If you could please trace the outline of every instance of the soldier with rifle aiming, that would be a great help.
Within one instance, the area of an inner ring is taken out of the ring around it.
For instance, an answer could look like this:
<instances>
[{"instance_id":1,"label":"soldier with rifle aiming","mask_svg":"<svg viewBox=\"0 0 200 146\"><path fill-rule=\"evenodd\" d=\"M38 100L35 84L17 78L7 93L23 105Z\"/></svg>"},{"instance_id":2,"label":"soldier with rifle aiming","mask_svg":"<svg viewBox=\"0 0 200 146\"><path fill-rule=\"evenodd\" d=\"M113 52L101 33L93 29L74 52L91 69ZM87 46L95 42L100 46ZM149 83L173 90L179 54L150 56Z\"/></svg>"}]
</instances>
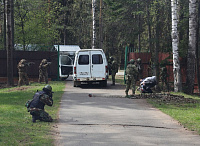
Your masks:
<instances>
[{"instance_id":1,"label":"soldier with rifle aiming","mask_svg":"<svg viewBox=\"0 0 200 146\"><path fill-rule=\"evenodd\" d=\"M38 120L48 122L52 122L53 120L51 116L49 116L49 115L44 109L45 105L51 106L53 105L53 101L52 97L54 92L52 92L52 87L50 85L46 85L43 89L42 91L37 91L34 95L32 100L27 108L30 113L32 116L32 122L35 123L37 119Z\"/></svg>"},{"instance_id":2,"label":"soldier with rifle aiming","mask_svg":"<svg viewBox=\"0 0 200 146\"><path fill-rule=\"evenodd\" d=\"M47 59L43 59L40 64L39 67L39 77L38 82L41 83L42 81L43 78L44 80L47 85L48 83L48 75L47 68L51 63L52 62L47 62Z\"/></svg>"},{"instance_id":3,"label":"soldier with rifle aiming","mask_svg":"<svg viewBox=\"0 0 200 146\"><path fill-rule=\"evenodd\" d=\"M23 59L22 58L18 64L18 67L17 65L19 75L18 86L22 86L24 82L26 85L29 85L29 81L28 77L27 72L28 67L36 63L32 62L27 62L27 60Z\"/></svg>"}]
</instances>

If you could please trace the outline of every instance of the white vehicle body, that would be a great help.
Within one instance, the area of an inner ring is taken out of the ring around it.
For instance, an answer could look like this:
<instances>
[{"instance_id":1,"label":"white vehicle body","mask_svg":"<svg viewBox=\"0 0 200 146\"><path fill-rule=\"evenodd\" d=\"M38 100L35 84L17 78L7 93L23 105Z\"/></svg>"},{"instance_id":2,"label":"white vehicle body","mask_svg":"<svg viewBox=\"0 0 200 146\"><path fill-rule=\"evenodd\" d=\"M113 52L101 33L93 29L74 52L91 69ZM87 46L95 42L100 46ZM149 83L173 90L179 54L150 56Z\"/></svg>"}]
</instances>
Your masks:
<instances>
[{"instance_id":1,"label":"white vehicle body","mask_svg":"<svg viewBox=\"0 0 200 146\"><path fill-rule=\"evenodd\" d=\"M86 83L98 82L103 86L107 86L108 69L108 65L106 57L104 51L101 49L81 49L76 52L73 70L73 74L74 86L80 86L81 84L81 82L88 82Z\"/></svg>"},{"instance_id":2,"label":"white vehicle body","mask_svg":"<svg viewBox=\"0 0 200 146\"><path fill-rule=\"evenodd\" d=\"M75 56L76 51L81 49L80 48L80 47L76 45L55 45L55 47L58 51L59 48L59 77L63 80L67 78L68 78L69 75L73 73L73 67Z\"/></svg>"}]
</instances>

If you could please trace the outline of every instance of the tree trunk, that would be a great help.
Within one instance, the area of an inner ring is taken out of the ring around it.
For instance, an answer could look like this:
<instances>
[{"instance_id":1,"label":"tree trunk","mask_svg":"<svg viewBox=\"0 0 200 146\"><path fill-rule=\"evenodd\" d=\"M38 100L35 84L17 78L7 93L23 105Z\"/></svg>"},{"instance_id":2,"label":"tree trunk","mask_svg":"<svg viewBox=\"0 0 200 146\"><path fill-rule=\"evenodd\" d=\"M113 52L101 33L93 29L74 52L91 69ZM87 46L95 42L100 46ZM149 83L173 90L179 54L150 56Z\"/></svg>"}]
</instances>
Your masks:
<instances>
[{"instance_id":1,"label":"tree trunk","mask_svg":"<svg viewBox=\"0 0 200 146\"><path fill-rule=\"evenodd\" d=\"M5 1L6 7L6 29L7 27L6 32L6 41L7 57L7 85L9 86L13 86L14 82L13 81L13 56L14 40L14 35L13 31L14 32L13 28L14 28L13 21L14 23L13 17L14 19L13 14L13 0L7 0Z\"/></svg>"},{"instance_id":2,"label":"tree trunk","mask_svg":"<svg viewBox=\"0 0 200 146\"><path fill-rule=\"evenodd\" d=\"M102 21L103 23L102 18L102 2L104 1L100 0L100 10L99 23L99 32L100 30L99 34L99 38L100 42L99 47L101 49L103 49L103 26Z\"/></svg>"},{"instance_id":3,"label":"tree trunk","mask_svg":"<svg viewBox=\"0 0 200 146\"><path fill-rule=\"evenodd\" d=\"M154 57L156 58L154 58L155 64L155 74L157 78L158 82L159 83L159 78L160 80L159 73L160 75L159 71L160 73L159 66L159 44L160 40L159 37L160 25L159 18L160 20L159 14L160 16L159 10L159 6L157 2L156 9L157 9L156 12L156 29L155 27L156 31L155 29L156 34L156 38L155 51ZM159 84L158 83L157 85L156 88L156 90L160 90Z\"/></svg>"},{"instance_id":4,"label":"tree trunk","mask_svg":"<svg viewBox=\"0 0 200 146\"><path fill-rule=\"evenodd\" d=\"M197 35L196 37L197 31L197 0L189 0L189 44L187 56L187 67L186 84L187 86L186 93L191 94L193 93L194 87L195 73L195 69L196 51Z\"/></svg>"},{"instance_id":5,"label":"tree trunk","mask_svg":"<svg viewBox=\"0 0 200 146\"><path fill-rule=\"evenodd\" d=\"M199 48L199 42L198 44L199 40L199 32L200 18L200 0L199 0L198 7L198 15L197 30L197 36L196 51L196 58L197 56L196 63L197 75L198 89L200 93L200 78L199 63L199 50L198 52Z\"/></svg>"},{"instance_id":6,"label":"tree trunk","mask_svg":"<svg viewBox=\"0 0 200 146\"><path fill-rule=\"evenodd\" d=\"M150 20L151 22L150 18L151 19L150 17L149 6L150 3L147 3L146 7L147 11L146 9L147 13L147 17L148 25L148 34L149 46L149 50L148 48L149 52L152 52L152 43L151 30L151 25ZM148 1L147 0L147 2L148 2Z\"/></svg>"},{"instance_id":7,"label":"tree trunk","mask_svg":"<svg viewBox=\"0 0 200 146\"><path fill-rule=\"evenodd\" d=\"M4 1L4 48L6 51L6 7L5 0Z\"/></svg>"},{"instance_id":8,"label":"tree trunk","mask_svg":"<svg viewBox=\"0 0 200 146\"><path fill-rule=\"evenodd\" d=\"M179 92L182 91L182 86L180 70L179 54L178 45L179 41L178 32L178 11L177 13L178 7L178 1L176 0L171 0L172 19L172 43L173 59L173 66L174 82L174 90L175 92Z\"/></svg>"},{"instance_id":9,"label":"tree trunk","mask_svg":"<svg viewBox=\"0 0 200 146\"><path fill-rule=\"evenodd\" d=\"M93 30L92 43L92 49L95 49L96 47L96 28L95 24L96 26L95 18L95 14L96 4L96 0L92 0L92 12L93 26Z\"/></svg>"}]
</instances>

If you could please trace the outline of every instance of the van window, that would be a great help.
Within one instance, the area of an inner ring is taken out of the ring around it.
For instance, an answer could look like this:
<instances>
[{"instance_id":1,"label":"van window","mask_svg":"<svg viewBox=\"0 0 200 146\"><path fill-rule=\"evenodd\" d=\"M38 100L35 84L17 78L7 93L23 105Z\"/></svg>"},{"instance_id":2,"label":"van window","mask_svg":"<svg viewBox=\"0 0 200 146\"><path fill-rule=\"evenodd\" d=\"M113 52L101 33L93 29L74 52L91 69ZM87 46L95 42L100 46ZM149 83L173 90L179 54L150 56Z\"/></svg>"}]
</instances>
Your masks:
<instances>
[{"instance_id":1,"label":"van window","mask_svg":"<svg viewBox=\"0 0 200 146\"><path fill-rule=\"evenodd\" d=\"M80 55L79 57L78 64L81 65L88 65L89 63L89 55Z\"/></svg>"},{"instance_id":2,"label":"van window","mask_svg":"<svg viewBox=\"0 0 200 146\"><path fill-rule=\"evenodd\" d=\"M92 64L103 64L103 62L102 55L100 54L95 54L93 55L92 56Z\"/></svg>"},{"instance_id":3,"label":"van window","mask_svg":"<svg viewBox=\"0 0 200 146\"><path fill-rule=\"evenodd\" d=\"M71 59L70 56L60 56L61 58L61 65L72 65L73 63L72 57Z\"/></svg>"}]
</instances>

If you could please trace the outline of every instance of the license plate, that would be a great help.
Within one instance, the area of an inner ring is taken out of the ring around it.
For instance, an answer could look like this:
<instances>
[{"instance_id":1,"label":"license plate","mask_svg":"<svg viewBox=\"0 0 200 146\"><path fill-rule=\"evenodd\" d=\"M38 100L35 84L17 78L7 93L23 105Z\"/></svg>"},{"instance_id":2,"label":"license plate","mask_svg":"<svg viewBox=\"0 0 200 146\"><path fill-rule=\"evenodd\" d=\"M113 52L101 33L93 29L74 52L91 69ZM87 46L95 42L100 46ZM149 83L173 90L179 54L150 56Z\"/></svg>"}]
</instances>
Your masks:
<instances>
[{"instance_id":1,"label":"license plate","mask_svg":"<svg viewBox=\"0 0 200 146\"><path fill-rule=\"evenodd\" d=\"M80 72L80 75L88 75L88 72Z\"/></svg>"}]
</instances>

